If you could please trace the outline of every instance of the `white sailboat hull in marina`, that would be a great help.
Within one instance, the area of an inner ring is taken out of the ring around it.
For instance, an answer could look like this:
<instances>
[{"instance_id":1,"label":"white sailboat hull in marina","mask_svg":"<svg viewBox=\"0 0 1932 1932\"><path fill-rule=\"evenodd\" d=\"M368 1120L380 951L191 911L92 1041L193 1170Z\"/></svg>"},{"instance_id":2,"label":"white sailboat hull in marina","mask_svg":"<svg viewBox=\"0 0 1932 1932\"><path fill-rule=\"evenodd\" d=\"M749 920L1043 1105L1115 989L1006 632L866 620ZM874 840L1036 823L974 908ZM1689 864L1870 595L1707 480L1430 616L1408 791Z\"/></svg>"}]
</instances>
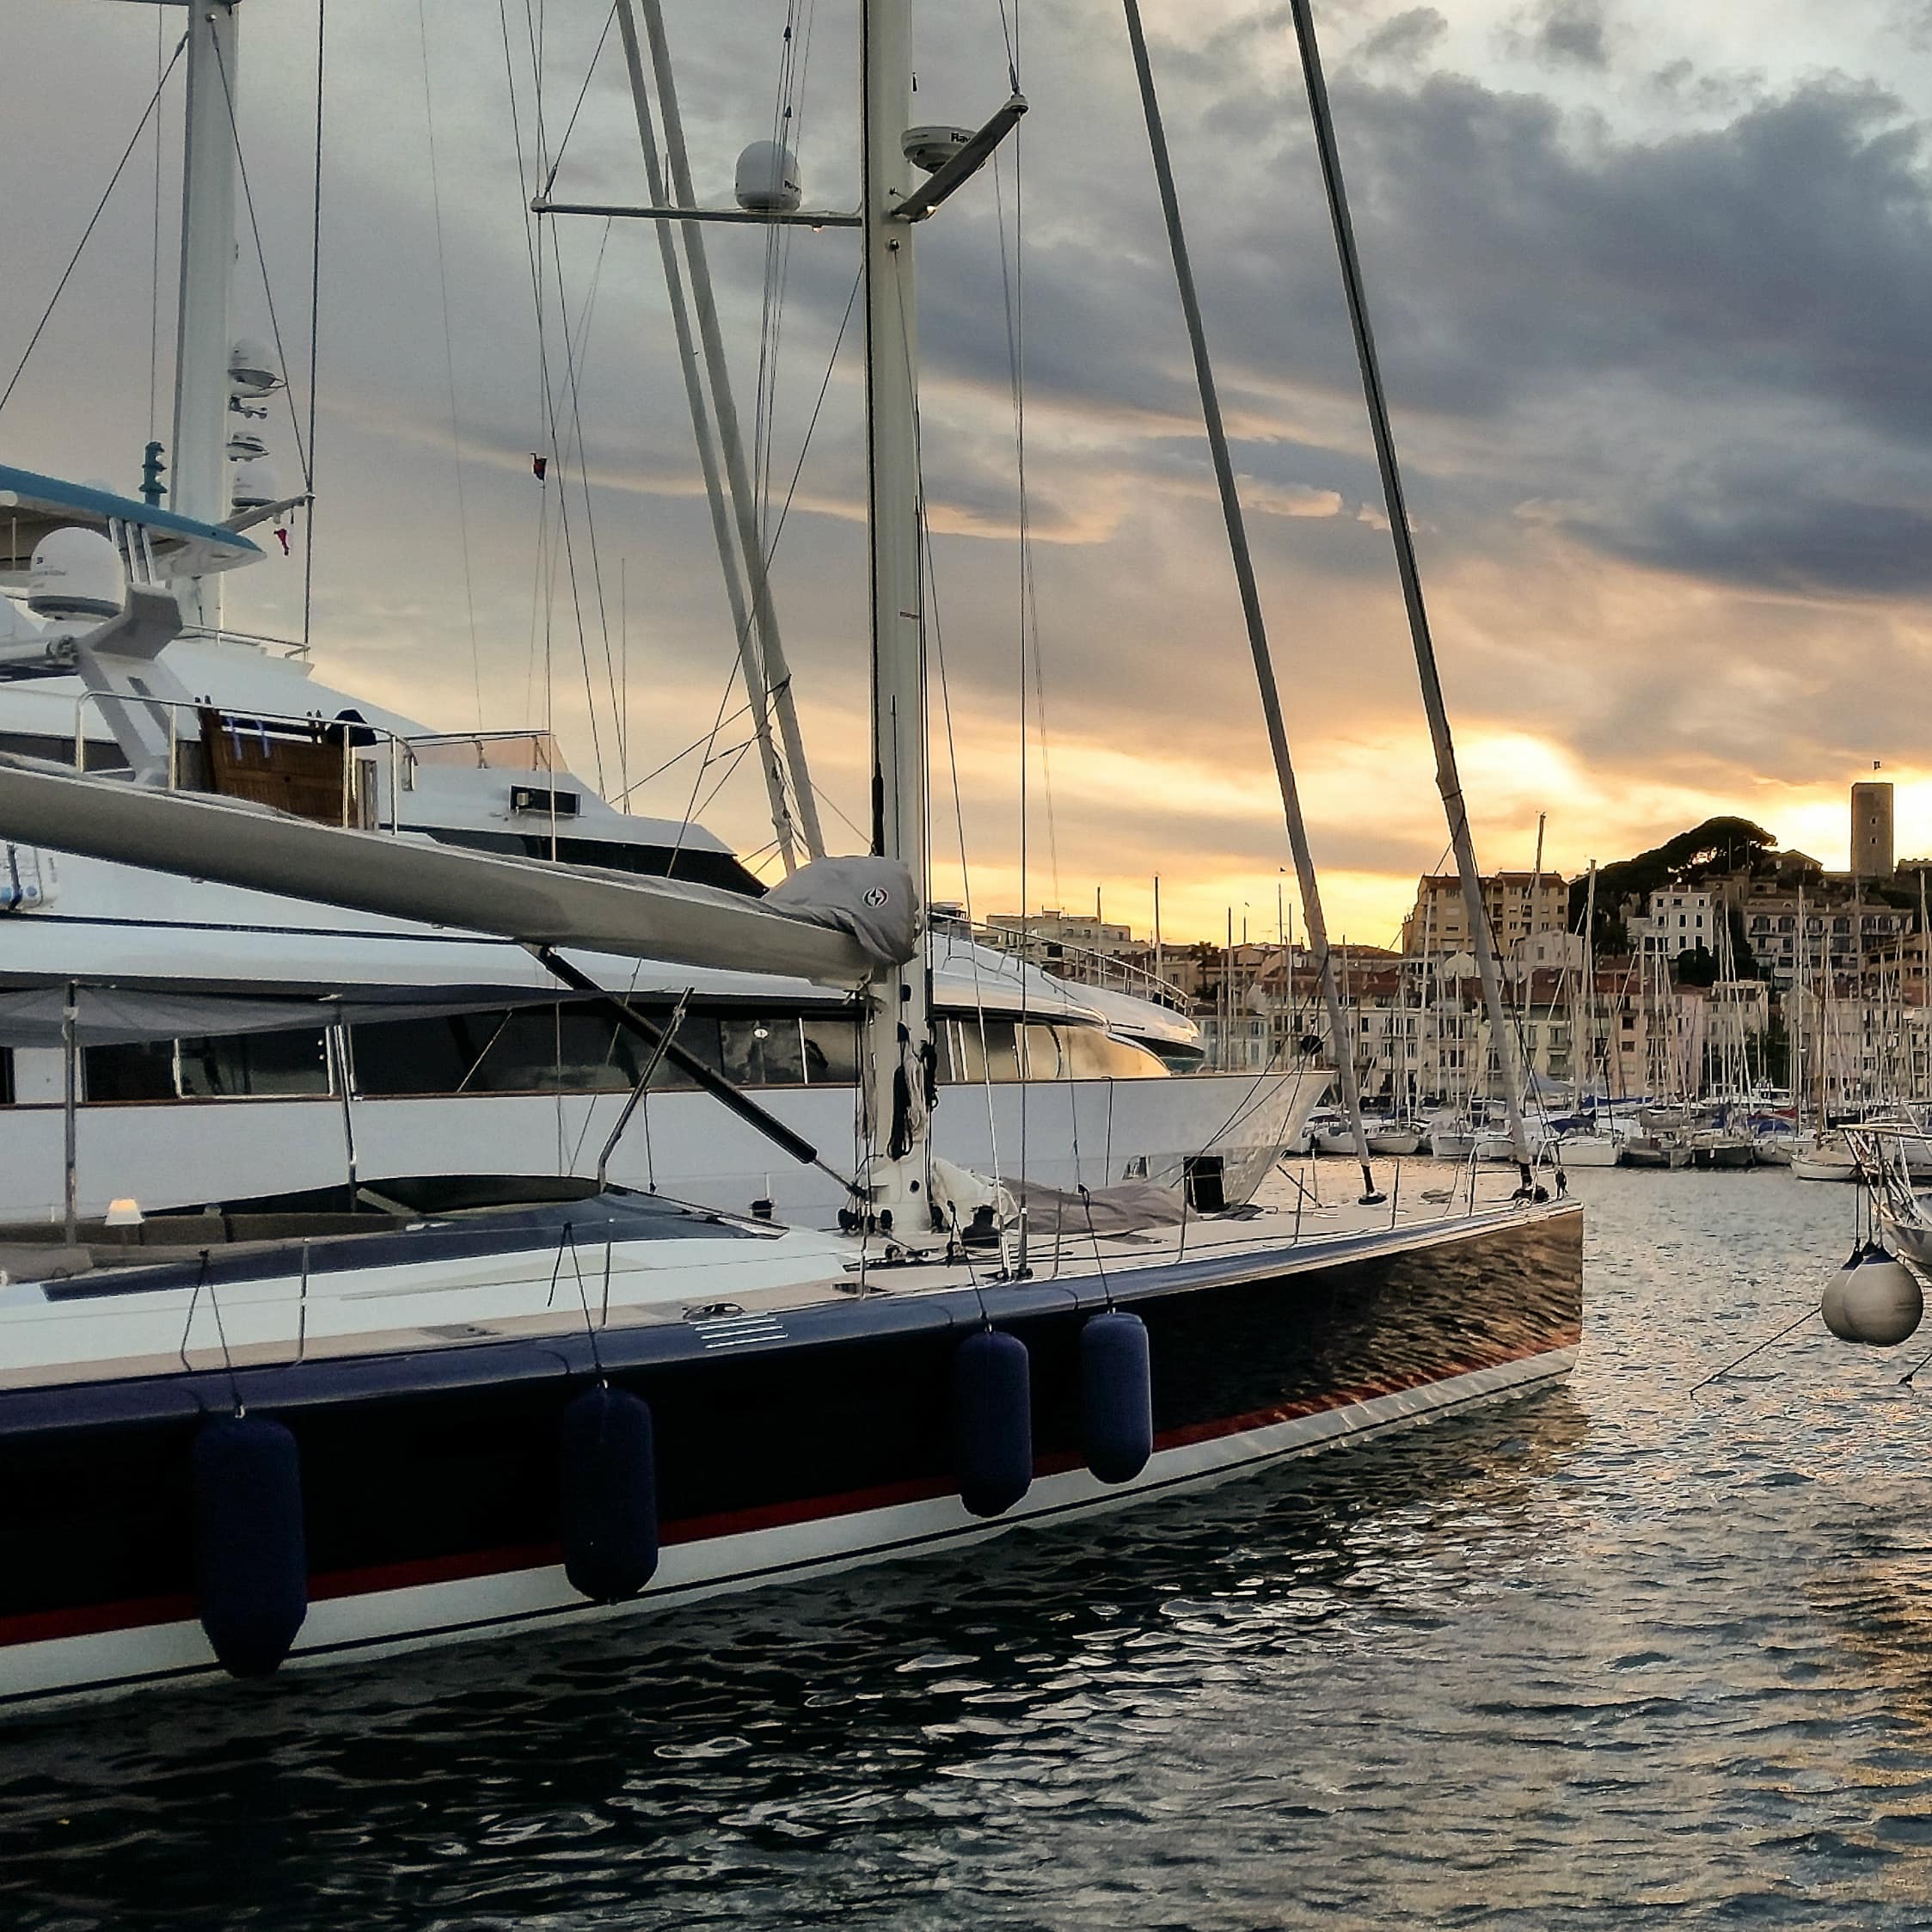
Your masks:
<instances>
[{"instance_id":1,"label":"white sailboat hull in marina","mask_svg":"<svg viewBox=\"0 0 1932 1932\"><path fill-rule=\"evenodd\" d=\"M1793 1153L1788 1164L1794 1176L1801 1181L1831 1182L1855 1182L1861 1178L1858 1162L1848 1153L1816 1149Z\"/></svg>"}]
</instances>

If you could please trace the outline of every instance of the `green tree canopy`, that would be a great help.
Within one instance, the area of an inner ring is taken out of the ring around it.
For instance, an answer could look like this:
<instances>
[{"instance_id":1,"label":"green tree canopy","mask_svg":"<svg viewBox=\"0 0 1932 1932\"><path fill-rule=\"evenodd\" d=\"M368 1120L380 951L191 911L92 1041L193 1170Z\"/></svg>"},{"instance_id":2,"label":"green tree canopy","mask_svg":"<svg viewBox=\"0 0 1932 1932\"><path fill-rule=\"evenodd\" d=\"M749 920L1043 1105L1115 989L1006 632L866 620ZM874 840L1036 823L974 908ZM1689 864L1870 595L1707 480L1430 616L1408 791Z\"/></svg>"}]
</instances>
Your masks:
<instances>
[{"instance_id":1,"label":"green tree canopy","mask_svg":"<svg viewBox=\"0 0 1932 1932\"><path fill-rule=\"evenodd\" d=\"M1598 940L1601 943L1609 927L1617 923L1623 899L1635 897L1641 912L1652 891L1692 886L1715 873L1764 868L1777 849L1774 834L1741 817L1715 816L1634 857L1599 867L1597 876ZM1586 901L1587 879L1579 877L1571 887L1571 923L1579 923Z\"/></svg>"}]
</instances>

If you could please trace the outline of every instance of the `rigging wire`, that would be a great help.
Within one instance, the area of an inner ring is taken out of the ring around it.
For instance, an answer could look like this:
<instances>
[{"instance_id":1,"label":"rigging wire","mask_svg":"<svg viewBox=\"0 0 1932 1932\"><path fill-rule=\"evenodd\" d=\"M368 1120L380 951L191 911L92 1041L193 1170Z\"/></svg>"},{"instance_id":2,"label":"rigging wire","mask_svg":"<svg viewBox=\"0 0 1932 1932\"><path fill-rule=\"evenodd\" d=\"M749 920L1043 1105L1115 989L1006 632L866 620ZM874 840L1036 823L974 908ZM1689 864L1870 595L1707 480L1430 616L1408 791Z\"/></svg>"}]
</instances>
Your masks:
<instances>
[{"instance_id":1,"label":"rigging wire","mask_svg":"<svg viewBox=\"0 0 1932 1932\"><path fill-rule=\"evenodd\" d=\"M315 458L318 398L320 256L322 225L326 22L326 0L316 0L316 104L310 248L308 391L308 439L311 472ZM311 473L306 508L304 545L302 650L305 657L310 647L312 622L316 503ZM392 820L399 816L401 801L391 800Z\"/></svg>"},{"instance_id":2,"label":"rigging wire","mask_svg":"<svg viewBox=\"0 0 1932 1932\"><path fill-rule=\"evenodd\" d=\"M862 265L853 282L810 416L783 501L764 553L767 567L775 558L794 502L798 485L863 279Z\"/></svg>"},{"instance_id":3,"label":"rigging wire","mask_svg":"<svg viewBox=\"0 0 1932 1932\"><path fill-rule=\"evenodd\" d=\"M551 159L543 181L543 193L548 195L555 183L564 155L613 24L616 19L618 0L613 0L586 67L584 78L568 117L555 154Z\"/></svg>"},{"instance_id":4,"label":"rigging wire","mask_svg":"<svg viewBox=\"0 0 1932 1932\"><path fill-rule=\"evenodd\" d=\"M158 377L161 309L160 273L162 240L163 121L157 111L154 118L155 139L152 199L152 236L150 272L150 328L148 404L148 440L156 440L158 415ZM157 95L163 75L165 47L164 17L157 7L156 14L155 69Z\"/></svg>"},{"instance_id":5,"label":"rigging wire","mask_svg":"<svg viewBox=\"0 0 1932 1932\"><path fill-rule=\"evenodd\" d=\"M101 194L3 391L0 391L0 411L4 411L53 313L109 200L151 117L155 115L167 81L187 45L187 34L182 34Z\"/></svg>"},{"instance_id":6,"label":"rigging wire","mask_svg":"<svg viewBox=\"0 0 1932 1932\"><path fill-rule=\"evenodd\" d=\"M601 554L597 535L580 402L581 371L587 354L589 335L613 223L606 218L579 321L574 347L566 317L566 369L573 437L574 440L592 584L616 736L620 784L628 783L628 751L621 720L623 708L601 567ZM562 300L563 279L561 256L556 254L556 230L550 228L561 307ZM587 652L579 616L580 647ZM591 678L586 654L586 690Z\"/></svg>"},{"instance_id":7,"label":"rigging wire","mask_svg":"<svg viewBox=\"0 0 1932 1932\"><path fill-rule=\"evenodd\" d=\"M521 128L506 0L499 0L499 13L524 217L527 264L530 269L538 347L539 415L551 454L560 467L557 517L572 592L598 793L606 789L601 740L577 580L568 506L568 483L557 432L555 385L551 376L547 330L547 299L544 253L529 205L531 172ZM543 81L545 23L543 7L525 2L525 35L532 62L536 150L539 169L545 156ZM543 610L547 721L554 726L551 647L556 566L555 548L546 537L540 549L539 570ZM559 282L558 299L565 327L567 361L570 359L568 316L562 308L561 264L552 237ZM541 551L549 551L546 572ZM547 506L548 481L543 485Z\"/></svg>"},{"instance_id":8,"label":"rigging wire","mask_svg":"<svg viewBox=\"0 0 1932 1932\"><path fill-rule=\"evenodd\" d=\"M483 714L479 641L474 592L474 579L463 475L463 453L458 414L439 176L432 89L425 0L416 0L438 281L442 325L446 395L475 702L477 728L482 727Z\"/></svg>"},{"instance_id":9,"label":"rigging wire","mask_svg":"<svg viewBox=\"0 0 1932 1932\"><path fill-rule=\"evenodd\" d=\"M752 483L756 524L761 545L765 544L764 528L769 517L771 467L774 457L779 360L785 295L794 230L788 224L775 224L767 227L753 434ZM809 62L816 0L789 0L773 111L771 141L796 157L801 140L799 101Z\"/></svg>"},{"instance_id":10,"label":"rigging wire","mask_svg":"<svg viewBox=\"0 0 1932 1932\"><path fill-rule=\"evenodd\" d=\"M923 478L922 417L915 404L915 456L919 526L927 583L921 609L929 611L935 662L937 669L960 858L961 892L975 1011L979 1037L981 1073L987 1113L987 1128L993 1181L996 1190L1002 1185L1002 1168L988 1040L985 1007L980 973L980 948L973 935L972 896L957 751L940 614L935 562L926 507ZM1019 971L1024 986L1025 962L1022 955Z\"/></svg>"},{"instance_id":11,"label":"rigging wire","mask_svg":"<svg viewBox=\"0 0 1932 1932\"><path fill-rule=\"evenodd\" d=\"M265 301L305 492L313 487L309 458L300 417L297 408L269 272L257 218L235 107L231 85L218 37L212 43L249 228L262 281Z\"/></svg>"}]
</instances>

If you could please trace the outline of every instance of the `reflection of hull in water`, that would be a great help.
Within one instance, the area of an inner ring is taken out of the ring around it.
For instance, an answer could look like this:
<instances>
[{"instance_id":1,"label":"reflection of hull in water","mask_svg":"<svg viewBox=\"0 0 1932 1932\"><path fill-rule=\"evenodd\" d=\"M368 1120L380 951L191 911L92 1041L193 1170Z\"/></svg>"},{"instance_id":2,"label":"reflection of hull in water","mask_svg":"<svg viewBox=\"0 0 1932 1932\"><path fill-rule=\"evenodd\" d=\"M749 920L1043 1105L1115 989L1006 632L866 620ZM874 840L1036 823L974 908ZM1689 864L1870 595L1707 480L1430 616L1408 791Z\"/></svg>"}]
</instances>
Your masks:
<instances>
[{"instance_id":1,"label":"reflection of hull in water","mask_svg":"<svg viewBox=\"0 0 1932 1932\"><path fill-rule=\"evenodd\" d=\"M1623 1164L1630 1167L1673 1170L1690 1165L1691 1150L1677 1141L1664 1139L1653 1135L1639 1135L1628 1138L1622 1145Z\"/></svg>"},{"instance_id":2,"label":"reflection of hull in water","mask_svg":"<svg viewBox=\"0 0 1932 1932\"><path fill-rule=\"evenodd\" d=\"M295 1660L681 1605L700 1596L946 1546L1129 1502L1561 1379L1580 1336L1580 1211L1570 1205L1288 1243L1214 1242L1199 1223L1189 1252L1005 1285L935 1265L890 1275L891 1293L855 1294L831 1237L735 1230L630 1199L615 1209L586 1199L502 1236L481 1220L439 1224L455 1251L426 1254L415 1232L241 1252L150 1268L139 1291L92 1282L31 1309L40 1384L0 1390L0 1528L18 1560L0 1569L0 1699L19 1700L214 1673L198 1615L189 1463L204 1419L239 1405L291 1431L299 1453L310 1600ZM595 1607L573 1592L561 1567L557 1432L563 1407L604 1379L651 1404L662 1559L641 1597ZM996 1521L967 1513L954 1466L951 1388L960 1340L988 1319L1026 1344L1031 1365L1032 1487ZM1083 1468L1079 1334L1088 1316L1117 1304L1146 1322L1153 1366L1154 1457L1131 1481L1103 1485ZM553 1297L566 1224L586 1291Z\"/></svg>"},{"instance_id":3,"label":"reflection of hull in water","mask_svg":"<svg viewBox=\"0 0 1932 1932\"><path fill-rule=\"evenodd\" d=\"M1693 1142L1690 1148L1690 1161L1693 1167L1702 1168L1744 1169L1755 1165L1755 1150L1751 1140L1738 1138L1724 1137Z\"/></svg>"},{"instance_id":4,"label":"reflection of hull in water","mask_svg":"<svg viewBox=\"0 0 1932 1932\"><path fill-rule=\"evenodd\" d=\"M1580 1134L1559 1139L1555 1148L1555 1156L1565 1167L1583 1168L1610 1168L1620 1164L1621 1145L1617 1139L1610 1135Z\"/></svg>"}]
</instances>

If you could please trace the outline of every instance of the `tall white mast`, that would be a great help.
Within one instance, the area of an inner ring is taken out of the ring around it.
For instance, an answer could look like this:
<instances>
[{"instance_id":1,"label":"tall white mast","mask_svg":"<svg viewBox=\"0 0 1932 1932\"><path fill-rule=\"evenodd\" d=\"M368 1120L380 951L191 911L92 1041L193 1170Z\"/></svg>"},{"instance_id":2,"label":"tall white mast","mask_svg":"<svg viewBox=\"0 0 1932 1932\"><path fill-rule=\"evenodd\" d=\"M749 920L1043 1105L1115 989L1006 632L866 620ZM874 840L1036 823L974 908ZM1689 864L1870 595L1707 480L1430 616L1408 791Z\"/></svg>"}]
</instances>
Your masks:
<instances>
[{"instance_id":1,"label":"tall white mast","mask_svg":"<svg viewBox=\"0 0 1932 1932\"><path fill-rule=\"evenodd\" d=\"M187 89L181 246L169 508L212 524L230 515L227 462L232 284L236 251L236 137L232 115L238 81L237 9L231 0L191 0L187 9ZM218 627L220 621L220 579L194 579L181 587L184 617L188 623Z\"/></svg>"},{"instance_id":2,"label":"tall white mast","mask_svg":"<svg viewBox=\"0 0 1932 1932\"><path fill-rule=\"evenodd\" d=\"M862 0L863 216L873 693L872 813L874 849L908 868L923 905L929 904L927 850L925 697L916 384L917 338L913 224L896 213L911 191L911 169L902 146L911 113L911 0ZM923 953L907 966L880 972L869 983L865 1082L872 1155L868 1176L874 1212L891 1213L907 1230L922 1225L928 1196L927 1080L932 1052L928 973Z\"/></svg>"}]
</instances>

